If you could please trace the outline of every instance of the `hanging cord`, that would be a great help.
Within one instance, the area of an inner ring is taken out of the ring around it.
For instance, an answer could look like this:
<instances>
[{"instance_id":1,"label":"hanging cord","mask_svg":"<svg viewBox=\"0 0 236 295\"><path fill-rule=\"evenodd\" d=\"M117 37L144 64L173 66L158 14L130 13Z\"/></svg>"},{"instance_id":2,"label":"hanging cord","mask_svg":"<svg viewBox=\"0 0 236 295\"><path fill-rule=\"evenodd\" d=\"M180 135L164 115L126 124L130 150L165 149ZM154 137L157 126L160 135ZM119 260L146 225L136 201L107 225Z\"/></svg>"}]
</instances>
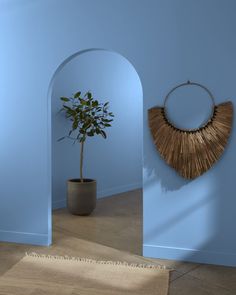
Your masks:
<instances>
[{"instance_id":1,"label":"hanging cord","mask_svg":"<svg viewBox=\"0 0 236 295\"><path fill-rule=\"evenodd\" d=\"M171 89L166 96L164 100L164 105L163 107L164 111L167 121L173 125L174 127L174 124L168 118L167 112L166 109L166 104L168 99L173 92L177 89L181 87L190 86L197 86L201 88L207 92L212 102L212 112L210 117L207 121L207 122L213 117L215 108L215 100L213 95L208 88L199 83L193 82L192 82L188 80L187 82L183 83L180 84ZM197 129L186 129L186 131L196 130L200 128L195 128ZM183 130L185 130L184 128Z\"/></svg>"}]
</instances>

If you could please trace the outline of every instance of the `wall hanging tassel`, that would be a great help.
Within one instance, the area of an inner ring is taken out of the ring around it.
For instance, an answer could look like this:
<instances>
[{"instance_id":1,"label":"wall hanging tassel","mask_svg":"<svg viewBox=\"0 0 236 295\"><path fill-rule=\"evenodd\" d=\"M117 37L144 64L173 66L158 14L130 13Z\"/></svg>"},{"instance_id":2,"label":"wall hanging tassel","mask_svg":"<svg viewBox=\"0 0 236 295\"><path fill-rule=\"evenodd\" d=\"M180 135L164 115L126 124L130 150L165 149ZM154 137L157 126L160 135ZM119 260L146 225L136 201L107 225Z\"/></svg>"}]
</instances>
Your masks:
<instances>
[{"instance_id":1,"label":"wall hanging tassel","mask_svg":"<svg viewBox=\"0 0 236 295\"><path fill-rule=\"evenodd\" d=\"M189 179L193 179L201 175L212 167L215 162L218 161L225 148L231 131L233 118L233 105L230 101L215 105L214 98L211 92L204 86L198 83L188 81L188 82L176 86L166 96L163 107L154 107L148 110L148 115L149 125L155 145L160 154L166 162L178 172L182 177ZM206 124L197 129L193 129L187 130L178 128L167 118L166 107L166 102L171 93L178 88L187 85L195 85L204 89L209 95L213 103L212 115Z\"/></svg>"}]
</instances>

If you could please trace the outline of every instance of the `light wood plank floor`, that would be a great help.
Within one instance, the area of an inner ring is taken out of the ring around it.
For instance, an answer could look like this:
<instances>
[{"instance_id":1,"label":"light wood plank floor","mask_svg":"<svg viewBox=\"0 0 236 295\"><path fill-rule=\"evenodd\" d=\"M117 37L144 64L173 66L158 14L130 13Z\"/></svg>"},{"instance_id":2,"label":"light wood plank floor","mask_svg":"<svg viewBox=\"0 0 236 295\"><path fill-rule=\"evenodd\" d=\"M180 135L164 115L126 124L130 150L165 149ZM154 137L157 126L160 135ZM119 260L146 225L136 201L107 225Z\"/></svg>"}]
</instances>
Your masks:
<instances>
[{"instance_id":1,"label":"light wood plank floor","mask_svg":"<svg viewBox=\"0 0 236 295\"><path fill-rule=\"evenodd\" d=\"M142 193L140 189L99 200L96 209L92 215L88 217L71 216L66 209L56 210L53 215L53 245L49 247L42 247L5 243L0 243L0 276L21 259L26 251L30 252L35 251L46 254L79 256L103 260L113 260L142 263L164 264L175 269L171 276L170 291L170 295L231 295L236 294L236 268L218 266L204 265L199 264L156 259L149 259L140 256L142 252Z\"/></svg>"}]
</instances>

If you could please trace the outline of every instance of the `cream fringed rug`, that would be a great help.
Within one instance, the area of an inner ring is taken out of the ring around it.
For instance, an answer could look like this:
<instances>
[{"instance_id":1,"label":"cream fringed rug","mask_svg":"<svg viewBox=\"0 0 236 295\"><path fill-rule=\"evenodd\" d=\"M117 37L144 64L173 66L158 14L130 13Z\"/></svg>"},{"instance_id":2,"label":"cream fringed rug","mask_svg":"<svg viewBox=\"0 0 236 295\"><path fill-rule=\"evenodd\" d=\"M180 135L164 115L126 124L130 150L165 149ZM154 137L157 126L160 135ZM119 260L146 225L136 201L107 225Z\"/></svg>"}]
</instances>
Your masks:
<instances>
[{"instance_id":1,"label":"cream fringed rug","mask_svg":"<svg viewBox=\"0 0 236 295\"><path fill-rule=\"evenodd\" d=\"M97 261L89 259L79 258L74 258L57 256L39 255L34 253L28 254L0 278L0 294L3 295L80 295L167 295L168 291L169 277L169 270L164 267L159 266L130 264L118 262L105 261Z\"/></svg>"}]
</instances>

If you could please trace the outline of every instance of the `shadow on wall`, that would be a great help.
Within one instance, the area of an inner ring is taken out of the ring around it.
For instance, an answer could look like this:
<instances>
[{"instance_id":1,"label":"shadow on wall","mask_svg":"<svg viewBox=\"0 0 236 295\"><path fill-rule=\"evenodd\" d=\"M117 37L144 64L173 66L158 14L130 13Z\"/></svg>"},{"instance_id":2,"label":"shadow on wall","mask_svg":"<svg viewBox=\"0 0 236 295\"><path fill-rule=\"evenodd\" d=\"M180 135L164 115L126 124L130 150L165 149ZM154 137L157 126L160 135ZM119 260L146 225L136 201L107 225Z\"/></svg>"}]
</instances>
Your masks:
<instances>
[{"instance_id":1,"label":"shadow on wall","mask_svg":"<svg viewBox=\"0 0 236 295\"><path fill-rule=\"evenodd\" d=\"M220 172L223 169L227 169L227 162L230 161L230 156L225 154L211 171L206 172L203 176L191 181L186 181L178 176L176 172L171 169L165 176L162 172L159 177L168 177L165 183L174 178L181 178L175 184L182 184L176 190L168 191L159 187L153 180L145 184L145 191L154 193L152 199L148 200L148 203L152 203L152 208L155 208L154 203L158 204L155 211L151 209L145 203L145 223L153 224L145 232L144 245L158 245L154 256L162 258L187 261L219 264L232 266L236 266L236 257L235 253L236 245L236 239L229 227L232 222L232 218L235 214L235 207L230 204L229 199L232 194L230 184L233 180L232 177L236 172L236 167L229 174ZM153 221L149 216L153 215L157 216L158 221ZM153 177L154 170L152 168L150 173ZM160 181L161 187L164 183Z\"/></svg>"},{"instance_id":2,"label":"shadow on wall","mask_svg":"<svg viewBox=\"0 0 236 295\"><path fill-rule=\"evenodd\" d=\"M136 71L129 61L119 54L111 51L97 49L93 49L81 52L72 56L60 67L55 76L53 81L51 94L52 100L52 177L53 208L65 207L66 187L66 180L70 178L79 178L79 144L72 145L71 141L57 142L57 139L67 134L69 125L62 116L57 114L61 107L61 102L59 98L62 96L70 96L78 91L86 92L91 91L96 99L102 102L110 101L110 110L115 114L115 119L111 127L106 131L108 136L106 140L99 136L88 139L85 144L85 151L84 172L85 177L97 179L98 185L98 197L102 197L142 187L142 130L143 122L142 118L143 108L143 98L141 82Z\"/></svg>"},{"instance_id":3,"label":"shadow on wall","mask_svg":"<svg viewBox=\"0 0 236 295\"><path fill-rule=\"evenodd\" d=\"M219 161L213 165L211 169L201 176L191 181L185 179L179 176L175 170L170 167L162 160L153 143L150 132L146 140L150 141L149 149L144 160L144 195L145 199L144 206L144 255L169 259L236 266L236 238L229 227L232 222L232 218L235 214L234 200L232 200L232 187L233 177L236 173L236 167L231 164L234 151L231 146L235 144L236 139L232 131L232 133L225 151Z\"/></svg>"}]
</instances>

